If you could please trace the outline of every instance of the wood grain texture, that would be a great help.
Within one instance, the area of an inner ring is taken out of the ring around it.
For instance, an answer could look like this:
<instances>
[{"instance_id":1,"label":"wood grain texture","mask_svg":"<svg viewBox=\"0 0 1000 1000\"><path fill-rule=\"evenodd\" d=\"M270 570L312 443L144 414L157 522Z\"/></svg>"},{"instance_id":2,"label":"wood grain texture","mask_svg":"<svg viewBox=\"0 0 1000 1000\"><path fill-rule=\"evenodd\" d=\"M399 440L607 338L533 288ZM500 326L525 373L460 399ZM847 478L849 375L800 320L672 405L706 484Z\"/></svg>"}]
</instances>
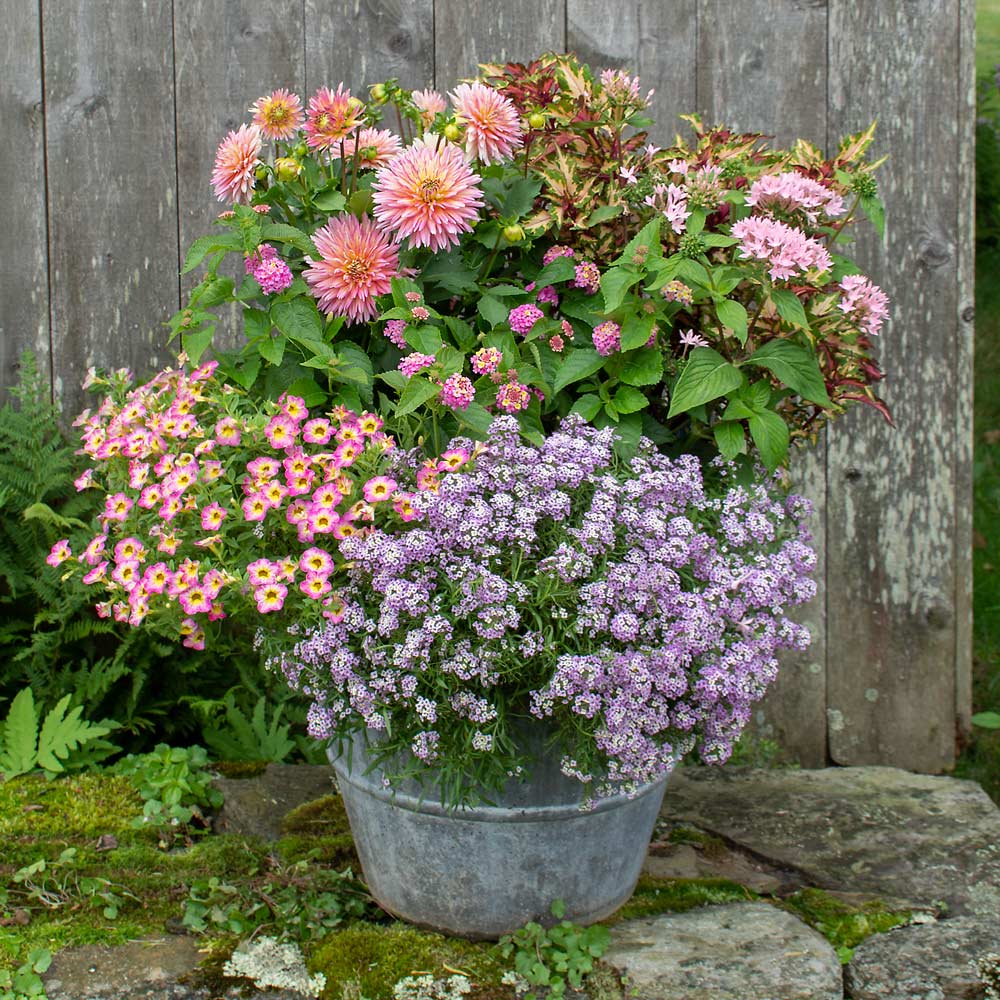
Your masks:
<instances>
[{"instance_id":1,"label":"wood grain texture","mask_svg":"<svg viewBox=\"0 0 1000 1000\"><path fill-rule=\"evenodd\" d=\"M272 0L267 5L244 0L174 0L175 79L177 114L177 160L180 267L193 240L211 231L212 222L224 207L215 197L210 182L217 147L228 132L251 120L248 110L255 100L281 86L299 95L305 105L305 82L302 0ZM229 347L242 341L236 310L220 311L215 344ZM182 294L185 298L204 273L200 269L182 277ZM234 259L225 263L219 272L237 279L241 266Z\"/></svg>"},{"instance_id":2,"label":"wood grain texture","mask_svg":"<svg viewBox=\"0 0 1000 1000\"><path fill-rule=\"evenodd\" d=\"M0 146L0 175L7 179L6 206L7 224L0 229L0 405L7 398L6 387L17 382L21 351L31 348L43 373L49 371L50 355L43 97L42 93L40 19L37 4L18 0L1 0L0 19L4 29L0 36L0 59L5 70L0 75L0 104L4 109L4 141Z\"/></svg>"},{"instance_id":3,"label":"wood grain texture","mask_svg":"<svg viewBox=\"0 0 1000 1000\"><path fill-rule=\"evenodd\" d=\"M957 355L958 379L956 403L956 524L955 539L956 587L956 717L958 734L963 740L971 731L972 687L973 565L972 561L973 499L972 478L973 456L973 374L974 369L975 195L975 3L971 0L961 0L958 11L960 36L958 77L959 81L958 202L958 326Z\"/></svg>"},{"instance_id":4,"label":"wood grain texture","mask_svg":"<svg viewBox=\"0 0 1000 1000\"><path fill-rule=\"evenodd\" d=\"M48 161L49 243L54 389L71 413L83 400L79 386L88 365L129 367L141 373L166 362L163 322L178 306L175 146L173 95L173 52L169 5L153 2L123 4L109 0L67 0L42 4Z\"/></svg>"},{"instance_id":5,"label":"wood grain texture","mask_svg":"<svg viewBox=\"0 0 1000 1000\"><path fill-rule=\"evenodd\" d=\"M673 3L643 2L612 6L601 0L567 0L567 47L595 69L615 66L640 75L643 94L650 88L655 91L650 107L650 115L657 123L650 131L651 140L666 146L682 125L677 115L694 111L697 103L695 65L697 38L697 0L679 0Z\"/></svg>"},{"instance_id":6,"label":"wood grain texture","mask_svg":"<svg viewBox=\"0 0 1000 1000\"><path fill-rule=\"evenodd\" d=\"M790 617L809 629L812 641L805 651L785 651L780 657L779 675L754 713L754 729L759 736L776 741L781 749L783 758L807 768L825 767L828 762L826 726L827 690L826 571L825 546L826 508L826 432L822 432L815 448L794 453L790 467L793 491L809 498L813 504L813 514L809 523L817 558L815 574L818 594L809 604L792 609Z\"/></svg>"},{"instance_id":7,"label":"wood grain texture","mask_svg":"<svg viewBox=\"0 0 1000 1000\"><path fill-rule=\"evenodd\" d=\"M487 61L505 61L526 62L546 51L564 51L566 47L566 0L435 0L435 85L442 91L450 89L461 79L476 75L480 63Z\"/></svg>"},{"instance_id":8,"label":"wood grain texture","mask_svg":"<svg viewBox=\"0 0 1000 1000\"><path fill-rule=\"evenodd\" d=\"M342 81L358 96L364 98L370 85L395 76L402 87L420 89L431 85L434 73L434 0L305 0L306 85L310 93L322 86L335 86Z\"/></svg>"},{"instance_id":9,"label":"wood grain texture","mask_svg":"<svg viewBox=\"0 0 1000 1000\"><path fill-rule=\"evenodd\" d=\"M826 138L825 111L827 96L827 6L825 0L742 0L738 4L723 0L700 0L698 19L697 107L709 125L724 122L740 130L768 132L780 147L802 137L822 146Z\"/></svg>"},{"instance_id":10,"label":"wood grain texture","mask_svg":"<svg viewBox=\"0 0 1000 1000\"><path fill-rule=\"evenodd\" d=\"M956 152L973 137L959 132L959 89L955 61L959 46L958 4L919 0L896 4L864 4L835 0L830 5L830 135L859 131L877 117L880 124L873 153L891 156L878 175L888 217L884 246L868 226L860 232L857 261L892 299L892 318L876 346L890 377L884 394L894 413L896 429L889 429L875 413L854 411L831 432L828 468L828 596L830 749L835 762L846 764L890 763L917 771L936 772L952 765L955 751L956 647L960 610L956 602L959 572L957 564L959 456L966 456L969 411L959 414L961 388L971 380L965 331L959 329L957 244L969 234L958 230L960 173Z\"/></svg>"}]
</instances>

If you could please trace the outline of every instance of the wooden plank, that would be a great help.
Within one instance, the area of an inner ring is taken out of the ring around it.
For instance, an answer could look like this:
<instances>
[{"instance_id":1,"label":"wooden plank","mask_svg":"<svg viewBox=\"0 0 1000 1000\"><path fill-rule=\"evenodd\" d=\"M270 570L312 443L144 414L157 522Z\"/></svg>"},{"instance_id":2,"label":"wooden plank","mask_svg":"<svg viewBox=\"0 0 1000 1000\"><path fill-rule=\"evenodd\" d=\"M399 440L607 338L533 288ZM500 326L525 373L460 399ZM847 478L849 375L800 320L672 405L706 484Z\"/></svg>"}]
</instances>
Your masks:
<instances>
[{"instance_id":1,"label":"wooden plank","mask_svg":"<svg viewBox=\"0 0 1000 1000\"><path fill-rule=\"evenodd\" d=\"M175 144L170 6L161 4L122 4L113 0L79 0L42 4L48 161L49 249L54 382L70 413L83 401L80 383L88 366L128 366L141 373L167 360L162 323L178 306Z\"/></svg>"},{"instance_id":2,"label":"wooden plank","mask_svg":"<svg viewBox=\"0 0 1000 1000\"><path fill-rule=\"evenodd\" d=\"M37 5L17 0L4 0L0 12L4 30L0 39L0 59L5 70L0 77L0 104L4 109L4 141L0 146L0 173L8 183L5 204L7 223L0 230L0 406L6 398L6 388L17 383L20 354L26 349L34 350L41 371L48 371L50 363L46 204L43 99L41 81L41 48L39 11Z\"/></svg>"},{"instance_id":3,"label":"wooden plank","mask_svg":"<svg viewBox=\"0 0 1000 1000\"><path fill-rule=\"evenodd\" d=\"M281 86L299 95L305 106L305 83L302 0L273 0L265 5L245 0L174 0L175 81L177 100L177 161L180 255L178 270L193 240L211 231L212 222L225 207L215 198L210 181L217 147L228 132L251 120L248 110L255 100ZM238 317L235 310L221 311L215 344L228 347L240 342ZM186 296L202 275L199 271L182 277L182 294ZM240 269L236 261L228 261L219 272L236 278Z\"/></svg>"},{"instance_id":4,"label":"wooden plank","mask_svg":"<svg viewBox=\"0 0 1000 1000\"><path fill-rule=\"evenodd\" d=\"M956 248L967 233L959 231L959 151L969 134L959 135L958 0L914 0L906 4L857 4L847 0L832 0L830 8L830 136L859 131L877 117L880 124L874 152L891 156L878 175L887 210L886 244L870 231L859 234L858 263L891 296L893 317L876 346L890 377L884 393L894 413L896 428L892 431L872 412L853 412L830 433L828 511L829 742L833 759L842 764L890 764L931 773L951 767L955 756L956 648L959 616L968 613L957 605L956 541L961 537L958 528L958 463L968 455L966 422L971 411L958 401L972 377L967 346L968 330L960 330Z\"/></svg>"},{"instance_id":5,"label":"wooden plank","mask_svg":"<svg viewBox=\"0 0 1000 1000\"><path fill-rule=\"evenodd\" d=\"M476 76L480 62L527 62L547 51L563 51L566 47L566 0L507 0L501 3L494 0L435 0L435 85L442 92L452 89L461 79Z\"/></svg>"},{"instance_id":6,"label":"wooden plank","mask_svg":"<svg viewBox=\"0 0 1000 1000\"><path fill-rule=\"evenodd\" d=\"M974 0L961 0L959 7L959 132L957 146L959 181L958 208L958 282L959 336L956 343L959 374L956 401L956 524L955 547L956 581L956 716L959 737L965 739L971 730L972 696L972 599L973 593L972 554L973 382L975 243L975 9Z\"/></svg>"},{"instance_id":7,"label":"wooden plank","mask_svg":"<svg viewBox=\"0 0 1000 1000\"><path fill-rule=\"evenodd\" d=\"M738 5L719 0L701 0L698 15L697 105L708 124L725 123L738 129L774 135L774 145L783 146L803 137L824 148L827 142L826 74L827 20L826 3L797 0L746 0ZM818 560L818 595L808 607L796 610L796 619L809 627L813 642L806 652L784 654L778 678L754 716L757 734L776 740L787 757L807 767L822 767L827 761L826 716L827 660L825 554L826 483L824 434L816 449L796 455L791 471L796 490L809 497L814 506L813 531Z\"/></svg>"},{"instance_id":8,"label":"wooden plank","mask_svg":"<svg viewBox=\"0 0 1000 1000\"><path fill-rule=\"evenodd\" d=\"M342 80L357 96L365 99L368 86L395 76L403 88L420 89L430 86L434 75L434 19L433 0L305 0L306 78L307 89L312 92L322 85L336 87Z\"/></svg>"},{"instance_id":9,"label":"wooden plank","mask_svg":"<svg viewBox=\"0 0 1000 1000\"><path fill-rule=\"evenodd\" d=\"M567 47L597 71L606 67L621 68L640 75L643 92L651 88L655 91L650 107L650 116L656 120L656 126L650 129L651 140L666 146L678 130L687 131L687 127L677 120L678 115L694 111L697 105L696 78L690 67L694 64L697 42L697 0L679 0L673 3L642 4L635 2L611 7L602 0L567 0Z\"/></svg>"},{"instance_id":10,"label":"wooden plank","mask_svg":"<svg viewBox=\"0 0 1000 1000\"><path fill-rule=\"evenodd\" d=\"M744 131L764 131L775 136L775 142L783 147L801 136L823 146L826 136L825 112L827 83L826 54L827 24L827 0L718 0L701 0L698 17L697 104L708 125L723 122Z\"/></svg>"}]
</instances>

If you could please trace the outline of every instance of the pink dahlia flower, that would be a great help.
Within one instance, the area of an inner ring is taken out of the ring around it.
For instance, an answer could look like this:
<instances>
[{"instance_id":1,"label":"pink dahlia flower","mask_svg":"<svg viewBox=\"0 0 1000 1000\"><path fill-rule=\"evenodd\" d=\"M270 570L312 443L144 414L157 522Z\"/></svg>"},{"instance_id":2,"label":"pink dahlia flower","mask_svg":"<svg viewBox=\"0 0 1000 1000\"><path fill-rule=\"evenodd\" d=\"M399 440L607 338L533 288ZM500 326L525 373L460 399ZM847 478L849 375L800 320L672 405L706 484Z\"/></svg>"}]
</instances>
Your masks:
<instances>
[{"instance_id":1,"label":"pink dahlia flower","mask_svg":"<svg viewBox=\"0 0 1000 1000\"><path fill-rule=\"evenodd\" d=\"M398 248L366 215L359 221L355 216L348 214L333 218L312 236L321 258L304 271L304 276L322 311L348 317L353 322L364 322L377 316L376 297L391 291L391 280L398 271Z\"/></svg>"},{"instance_id":2,"label":"pink dahlia flower","mask_svg":"<svg viewBox=\"0 0 1000 1000\"><path fill-rule=\"evenodd\" d=\"M428 136L416 140L385 167L378 171L373 190L376 217L383 226L396 231L398 238L408 237L414 247L427 246L436 251L446 249L459 242L461 233L471 231L471 222L477 218L479 209L484 204L478 178L470 169L458 147L448 143L437 148L438 137Z\"/></svg>"},{"instance_id":3,"label":"pink dahlia flower","mask_svg":"<svg viewBox=\"0 0 1000 1000\"><path fill-rule=\"evenodd\" d=\"M259 98L249 110L253 115L252 123L259 127L264 136L273 139L289 139L302 124L304 119L300 98L286 89L276 89L269 95Z\"/></svg>"},{"instance_id":4,"label":"pink dahlia flower","mask_svg":"<svg viewBox=\"0 0 1000 1000\"><path fill-rule=\"evenodd\" d=\"M441 94L433 90L427 89L412 92L411 98L420 115L422 123L425 128L429 127L437 114L446 110L446 103Z\"/></svg>"},{"instance_id":5,"label":"pink dahlia flower","mask_svg":"<svg viewBox=\"0 0 1000 1000\"><path fill-rule=\"evenodd\" d=\"M400 152L401 146L399 137L387 129L363 128L357 135L357 140L353 137L346 140L344 146L345 159L351 159L354 155L356 142L360 149L359 160L359 169L377 169L385 165Z\"/></svg>"},{"instance_id":6,"label":"pink dahlia flower","mask_svg":"<svg viewBox=\"0 0 1000 1000\"><path fill-rule=\"evenodd\" d=\"M218 200L247 204L254 189L256 168L261 162L259 157L262 141L260 129L255 125L242 125L237 131L230 131L218 148L211 182Z\"/></svg>"},{"instance_id":7,"label":"pink dahlia flower","mask_svg":"<svg viewBox=\"0 0 1000 1000\"><path fill-rule=\"evenodd\" d=\"M511 101L493 89L479 82L460 84L450 96L459 120L466 126L466 154L470 159L477 158L486 165L508 159L523 144L523 132L517 111Z\"/></svg>"},{"instance_id":8,"label":"pink dahlia flower","mask_svg":"<svg viewBox=\"0 0 1000 1000\"><path fill-rule=\"evenodd\" d=\"M358 114L363 107L362 103L351 95L349 90L344 91L342 82L335 92L322 86L310 100L305 127L307 145L311 148L323 150L328 149L346 138L362 121Z\"/></svg>"}]
</instances>

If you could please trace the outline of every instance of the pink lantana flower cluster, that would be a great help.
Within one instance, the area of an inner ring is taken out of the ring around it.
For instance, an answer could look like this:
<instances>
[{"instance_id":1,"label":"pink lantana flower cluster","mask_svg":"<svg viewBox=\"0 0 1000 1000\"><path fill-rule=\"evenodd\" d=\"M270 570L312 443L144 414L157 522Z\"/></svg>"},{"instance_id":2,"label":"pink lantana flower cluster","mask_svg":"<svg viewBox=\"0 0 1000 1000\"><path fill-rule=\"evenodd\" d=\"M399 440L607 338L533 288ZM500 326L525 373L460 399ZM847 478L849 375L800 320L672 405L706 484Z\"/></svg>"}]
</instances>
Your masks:
<instances>
[{"instance_id":1,"label":"pink lantana flower cluster","mask_svg":"<svg viewBox=\"0 0 1000 1000\"><path fill-rule=\"evenodd\" d=\"M149 623L193 649L204 649L213 625L234 614L284 615L290 622L315 622L338 615L337 578L344 566L337 545L372 521L375 505L383 503L405 522L412 514L412 497L380 472L394 445L379 416L338 407L321 416L311 415L302 398L288 393L273 402L257 403L241 390L216 379L214 361L190 371L168 369L139 387L119 379L118 390L78 419L84 452L94 463L77 488L103 489L106 499L95 533L75 554L67 538L56 543L48 558L49 565L64 565L103 592L96 612L136 626Z\"/></svg>"}]
</instances>

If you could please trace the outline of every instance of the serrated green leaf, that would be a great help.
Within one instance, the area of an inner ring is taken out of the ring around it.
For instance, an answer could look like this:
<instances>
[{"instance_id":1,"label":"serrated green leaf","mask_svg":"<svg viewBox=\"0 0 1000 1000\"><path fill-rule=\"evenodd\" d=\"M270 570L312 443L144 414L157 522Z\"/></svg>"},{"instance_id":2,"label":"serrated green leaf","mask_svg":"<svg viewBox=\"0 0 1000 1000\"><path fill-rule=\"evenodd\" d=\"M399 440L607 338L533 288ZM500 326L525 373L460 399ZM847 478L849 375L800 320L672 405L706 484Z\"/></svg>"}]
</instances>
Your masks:
<instances>
[{"instance_id":1,"label":"serrated green leaf","mask_svg":"<svg viewBox=\"0 0 1000 1000\"><path fill-rule=\"evenodd\" d=\"M503 201L500 213L504 218L518 219L525 215L531 208L541 189L542 182L540 178L530 177L526 178L522 177L514 181L507 189Z\"/></svg>"},{"instance_id":2,"label":"serrated green leaf","mask_svg":"<svg viewBox=\"0 0 1000 1000\"><path fill-rule=\"evenodd\" d=\"M623 210L623 206L619 205L603 205L592 212L587 218L583 224L585 228L589 228L616 217L621 214Z\"/></svg>"},{"instance_id":3,"label":"serrated green leaf","mask_svg":"<svg viewBox=\"0 0 1000 1000\"><path fill-rule=\"evenodd\" d=\"M628 414L637 412L645 408L648 404L648 399L640 390L629 385L621 385L615 393L613 400L616 409L619 414Z\"/></svg>"},{"instance_id":4,"label":"serrated green leaf","mask_svg":"<svg viewBox=\"0 0 1000 1000\"><path fill-rule=\"evenodd\" d=\"M861 197L860 204L862 211L872 224L879 234L880 238L884 240L885 232L884 204L878 196Z\"/></svg>"},{"instance_id":5,"label":"serrated green leaf","mask_svg":"<svg viewBox=\"0 0 1000 1000\"><path fill-rule=\"evenodd\" d=\"M639 273L630 265L610 268L601 275L600 284L604 300L605 313L610 314L621 305L629 289L640 277Z\"/></svg>"},{"instance_id":6,"label":"serrated green leaf","mask_svg":"<svg viewBox=\"0 0 1000 1000\"><path fill-rule=\"evenodd\" d=\"M495 417L477 402L473 401L463 410L455 410L455 416L460 425L467 427L481 437L485 437Z\"/></svg>"},{"instance_id":7,"label":"serrated green leaf","mask_svg":"<svg viewBox=\"0 0 1000 1000\"><path fill-rule=\"evenodd\" d=\"M188 356L191 365L198 365L203 354L212 342L216 326L212 325L200 330L182 334L181 339L184 351Z\"/></svg>"},{"instance_id":8,"label":"serrated green leaf","mask_svg":"<svg viewBox=\"0 0 1000 1000\"><path fill-rule=\"evenodd\" d=\"M675 276L690 284L698 285L704 287L709 287L711 283L707 269L698 261L687 258L682 258L676 263Z\"/></svg>"},{"instance_id":9,"label":"serrated green leaf","mask_svg":"<svg viewBox=\"0 0 1000 1000\"><path fill-rule=\"evenodd\" d=\"M270 309L270 320L282 333L291 338L308 338L323 340L324 324L312 297L298 296L289 300L273 302Z\"/></svg>"},{"instance_id":10,"label":"serrated green leaf","mask_svg":"<svg viewBox=\"0 0 1000 1000\"><path fill-rule=\"evenodd\" d=\"M309 256L318 259L319 254L311 239L297 227L281 223L266 223L261 229L262 240L280 242L294 247Z\"/></svg>"},{"instance_id":11,"label":"serrated green leaf","mask_svg":"<svg viewBox=\"0 0 1000 1000\"><path fill-rule=\"evenodd\" d=\"M491 327L506 323L508 317L509 311L508 307L500 300L489 295L483 295L479 300L477 307L479 313Z\"/></svg>"},{"instance_id":12,"label":"serrated green leaf","mask_svg":"<svg viewBox=\"0 0 1000 1000\"><path fill-rule=\"evenodd\" d=\"M662 257L662 247L660 241L661 217L657 214L651 221L644 225L637 235L627 244L622 253L613 263L614 266L632 263L636 253L640 247L645 247L647 252L646 261L648 266L653 264Z\"/></svg>"},{"instance_id":13,"label":"serrated green leaf","mask_svg":"<svg viewBox=\"0 0 1000 1000\"><path fill-rule=\"evenodd\" d=\"M347 201L345 196L338 190L333 189L321 193L313 199L313 205L323 211L331 213L342 211L346 207Z\"/></svg>"},{"instance_id":14,"label":"serrated green leaf","mask_svg":"<svg viewBox=\"0 0 1000 1000\"><path fill-rule=\"evenodd\" d=\"M444 316L443 321L451 334L457 346L462 350L468 353L474 349L477 343L476 333L468 323L454 316Z\"/></svg>"},{"instance_id":15,"label":"serrated green leaf","mask_svg":"<svg viewBox=\"0 0 1000 1000\"><path fill-rule=\"evenodd\" d=\"M426 403L437 396L441 392L441 387L419 376L412 376L400 395L400 399L397 405L395 415L400 416L413 412Z\"/></svg>"},{"instance_id":16,"label":"serrated green leaf","mask_svg":"<svg viewBox=\"0 0 1000 1000\"><path fill-rule=\"evenodd\" d=\"M556 394L569 385L581 380L599 371L605 363L605 358L592 348L577 348L569 353L558 369L553 384L553 390Z\"/></svg>"},{"instance_id":17,"label":"serrated green leaf","mask_svg":"<svg viewBox=\"0 0 1000 1000\"><path fill-rule=\"evenodd\" d=\"M622 325L621 334L621 348L623 352L642 347L649 341L655 320L654 316L643 314L629 316Z\"/></svg>"},{"instance_id":18,"label":"serrated green leaf","mask_svg":"<svg viewBox=\"0 0 1000 1000\"><path fill-rule=\"evenodd\" d=\"M180 274L190 273L209 253L221 251L238 251L242 249L242 242L236 233L224 233L220 234L212 234L201 237L194 242L189 250Z\"/></svg>"},{"instance_id":19,"label":"serrated green leaf","mask_svg":"<svg viewBox=\"0 0 1000 1000\"><path fill-rule=\"evenodd\" d=\"M602 404L600 399L596 394L587 393L577 398L574 402L570 412L579 413L586 421L590 422L594 420L601 408Z\"/></svg>"},{"instance_id":20,"label":"serrated green leaf","mask_svg":"<svg viewBox=\"0 0 1000 1000\"><path fill-rule=\"evenodd\" d=\"M575 265L572 258L564 257L558 257L552 261L541 270L535 278L536 284L540 287L572 280L575 276Z\"/></svg>"},{"instance_id":21,"label":"serrated green leaf","mask_svg":"<svg viewBox=\"0 0 1000 1000\"><path fill-rule=\"evenodd\" d=\"M803 398L823 406L830 406L831 402L827 394L824 380L815 355L809 350L786 340L771 340L762 346L745 362L765 368L770 371L783 383Z\"/></svg>"},{"instance_id":22,"label":"serrated green leaf","mask_svg":"<svg viewBox=\"0 0 1000 1000\"><path fill-rule=\"evenodd\" d=\"M660 351L654 348L637 350L625 363L619 376L622 382L635 386L655 385L661 381L663 374L663 359Z\"/></svg>"},{"instance_id":23,"label":"serrated green leaf","mask_svg":"<svg viewBox=\"0 0 1000 1000\"><path fill-rule=\"evenodd\" d=\"M10 706L4 726L2 752L0 752L0 773L7 780L30 771L36 766L37 756L38 721L32 689L28 686L17 693Z\"/></svg>"},{"instance_id":24,"label":"serrated green leaf","mask_svg":"<svg viewBox=\"0 0 1000 1000\"><path fill-rule=\"evenodd\" d=\"M284 335L280 335L273 337L267 336L260 340L257 345L262 358L273 366L280 366L284 355L287 339Z\"/></svg>"},{"instance_id":25,"label":"serrated green leaf","mask_svg":"<svg viewBox=\"0 0 1000 1000\"><path fill-rule=\"evenodd\" d=\"M381 373L377 376L399 392L408 384L409 380L401 371L395 370L385 372Z\"/></svg>"},{"instance_id":26,"label":"serrated green leaf","mask_svg":"<svg viewBox=\"0 0 1000 1000\"><path fill-rule=\"evenodd\" d=\"M789 428L785 421L775 412L768 410L751 416L748 421L751 436L765 466L772 472L782 463L787 455L789 443Z\"/></svg>"},{"instance_id":27,"label":"serrated green leaf","mask_svg":"<svg viewBox=\"0 0 1000 1000\"><path fill-rule=\"evenodd\" d=\"M717 315L724 327L731 329L742 345L746 343L748 327L748 317L746 309L742 304L731 299L724 299L716 304Z\"/></svg>"},{"instance_id":28,"label":"serrated green leaf","mask_svg":"<svg viewBox=\"0 0 1000 1000\"><path fill-rule=\"evenodd\" d=\"M706 220L706 212L702 209L695 209L690 212L685 224L685 229L688 234L697 235L702 233Z\"/></svg>"},{"instance_id":29,"label":"serrated green leaf","mask_svg":"<svg viewBox=\"0 0 1000 1000\"><path fill-rule=\"evenodd\" d=\"M746 452L745 432L742 424L735 420L728 420L716 423L713 427L713 433L721 455L729 461L739 454Z\"/></svg>"},{"instance_id":30,"label":"serrated green leaf","mask_svg":"<svg viewBox=\"0 0 1000 1000\"><path fill-rule=\"evenodd\" d=\"M809 328L808 320L802 303L793 291L786 289L772 289L771 298L775 305L780 316L786 321L799 328L805 329Z\"/></svg>"},{"instance_id":31,"label":"serrated green leaf","mask_svg":"<svg viewBox=\"0 0 1000 1000\"><path fill-rule=\"evenodd\" d=\"M413 350L424 354L433 355L441 348L443 342L440 331L434 326L425 324L417 327L407 327L404 332L404 337L407 343Z\"/></svg>"},{"instance_id":32,"label":"serrated green leaf","mask_svg":"<svg viewBox=\"0 0 1000 1000\"><path fill-rule=\"evenodd\" d=\"M745 379L741 371L711 348L700 347L693 350L688 361L672 390L668 418L718 398L740 387Z\"/></svg>"}]
</instances>

